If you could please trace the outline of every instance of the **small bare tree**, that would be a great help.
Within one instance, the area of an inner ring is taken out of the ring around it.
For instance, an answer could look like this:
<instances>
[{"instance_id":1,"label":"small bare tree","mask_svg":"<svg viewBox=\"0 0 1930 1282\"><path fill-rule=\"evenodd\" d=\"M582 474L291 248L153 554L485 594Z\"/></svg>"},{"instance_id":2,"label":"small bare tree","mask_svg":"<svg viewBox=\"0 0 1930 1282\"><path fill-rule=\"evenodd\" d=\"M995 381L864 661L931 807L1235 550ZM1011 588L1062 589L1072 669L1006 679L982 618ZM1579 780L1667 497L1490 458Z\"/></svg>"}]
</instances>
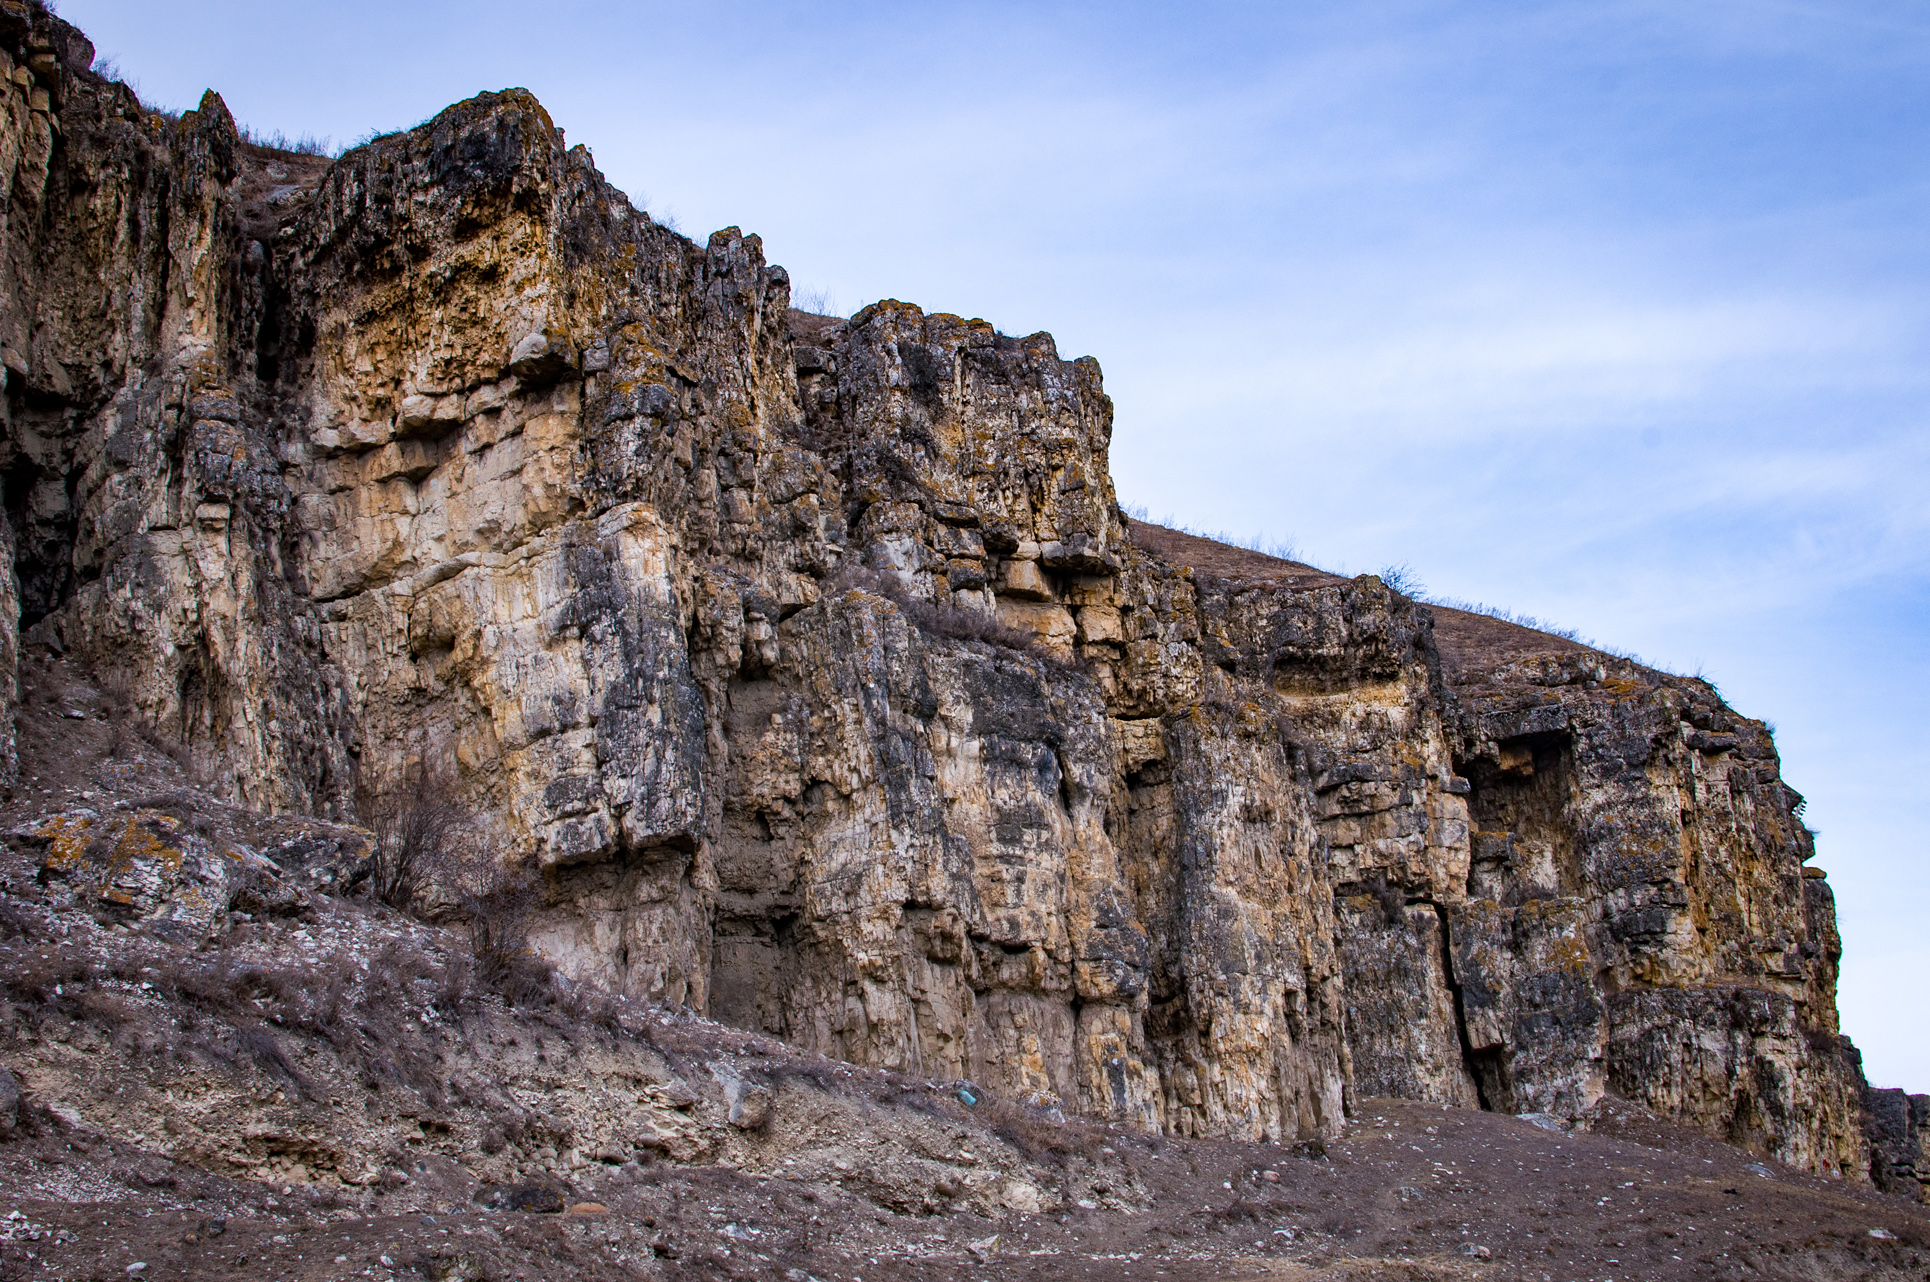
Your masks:
<instances>
[{"instance_id":1,"label":"small bare tree","mask_svg":"<svg viewBox=\"0 0 1930 1282\"><path fill-rule=\"evenodd\" d=\"M552 967L532 949L529 933L544 899L540 876L526 866L513 867L494 861L478 861L465 881L462 904L479 979L514 1005L538 1004L552 996L551 981Z\"/></svg>"},{"instance_id":2,"label":"small bare tree","mask_svg":"<svg viewBox=\"0 0 1930 1282\"><path fill-rule=\"evenodd\" d=\"M448 977L458 1006L470 976L514 1005L542 1004L553 999L552 968L530 946L530 931L545 900L542 879L529 865L510 862L484 836L474 814L455 800L448 784L429 777L395 792L374 796L360 808L376 842L366 875L367 893L394 908L461 924L469 936L473 965L465 961L461 975Z\"/></svg>"},{"instance_id":3,"label":"small bare tree","mask_svg":"<svg viewBox=\"0 0 1930 1282\"><path fill-rule=\"evenodd\" d=\"M384 904L405 912L424 907L432 891L475 858L471 815L454 800L446 783L425 776L407 788L371 798L362 808L365 822L375 836L368 874L369 893Z\"/></svg>"}]
</instances>

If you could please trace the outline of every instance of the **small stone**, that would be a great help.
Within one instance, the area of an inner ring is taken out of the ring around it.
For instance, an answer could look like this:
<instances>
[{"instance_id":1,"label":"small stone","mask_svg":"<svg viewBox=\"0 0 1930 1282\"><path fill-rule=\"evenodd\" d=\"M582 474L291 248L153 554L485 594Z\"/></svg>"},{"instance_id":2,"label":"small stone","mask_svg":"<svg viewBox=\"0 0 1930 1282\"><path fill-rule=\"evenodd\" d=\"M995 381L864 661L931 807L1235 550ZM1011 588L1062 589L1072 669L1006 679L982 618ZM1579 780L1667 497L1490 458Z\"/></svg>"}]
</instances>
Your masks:
<instances>
[{"instance_id":1,"label":"small stone","mask_svg":"<svg viewBox=\"0 0 1930 1282\"><path fill-rule=\"evenodd\" d=\"M138 1275L144 1273L148 1267L146 1262L135 1262L125 1267L124 1272L129 1275Z\"/></svg>"},{"instance_id":2,"label":"small stone","mask_svg":"<svg viewBox=\"0 0 1930 1282\"><path fill-rule=\"evenodd\" d=\"M566 1209L566 1202L561 1192L552 1187L544 1185L530 1185L509 1190L506 1200L507 1209L514 1211L547 1214L560 1213Z\"/></svg>"}]
</instances>

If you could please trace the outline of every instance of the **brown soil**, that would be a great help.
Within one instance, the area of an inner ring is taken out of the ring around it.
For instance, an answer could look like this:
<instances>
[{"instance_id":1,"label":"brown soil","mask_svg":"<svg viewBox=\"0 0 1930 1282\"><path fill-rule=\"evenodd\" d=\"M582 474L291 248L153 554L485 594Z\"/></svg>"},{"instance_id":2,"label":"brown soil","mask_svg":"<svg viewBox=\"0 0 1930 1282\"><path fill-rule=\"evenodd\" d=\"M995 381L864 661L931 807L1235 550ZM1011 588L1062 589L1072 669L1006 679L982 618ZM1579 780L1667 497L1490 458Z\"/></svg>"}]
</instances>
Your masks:
<instances>
[{"instance_id":1,"label":"brown soil","mask_svg":"<svg viewBox=\"0 0 1930 1282\"><path fill-rule=\"evenodd\" d=\"M334 161L329 157L285 151L245 142L238 150L240 168L238 193L244 234L272 245L282 225L290 221L311 198Z\"/></svg>"},{"instance_id":2,"label":"brown soil","mask_svg":"<svg viewBox=\"0 0 1930 1282\"><path fill-rule=\"evenodd\" d=\"M1197 573L1222 580L1280 583L1299 590L1346 582L1344 578L1308 565L1271 556L1136 519L1129 524L1134 543L1170 563L1193 568ZM1538 656L1589 653L1591 648L1556 635L1478 613L1429 604L1435 620L1435 637L1444 666L1452 676Z\"/></svg>"},{"instance_id":3,"label":"brown soil","mask_svg":"<svg viewBox=\"0 0 1930 1282\"><path fill-rule=\"evenodd\" d=\"M815 313L792 307L787 314L790 332L794 339L808 344L816 341L821 333L826 329L844 322L845 318Z\"/></svg>"}]
</instances>

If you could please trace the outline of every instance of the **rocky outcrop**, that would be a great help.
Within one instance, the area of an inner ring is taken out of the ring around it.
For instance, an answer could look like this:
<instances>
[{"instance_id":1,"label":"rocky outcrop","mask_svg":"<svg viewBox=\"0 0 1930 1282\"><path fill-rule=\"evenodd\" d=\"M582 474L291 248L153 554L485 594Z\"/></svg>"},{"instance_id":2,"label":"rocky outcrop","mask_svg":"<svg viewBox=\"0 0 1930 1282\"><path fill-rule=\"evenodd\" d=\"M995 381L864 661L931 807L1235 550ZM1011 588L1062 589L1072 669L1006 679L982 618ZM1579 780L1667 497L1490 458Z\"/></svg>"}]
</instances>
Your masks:
<instances>
[{"instance_id":1,"label":"rocky outcrop","mask_svg":"<svg viewBox=\"0 0 1930 1282\"><path fill-rule=\"evenodd\" d=\"M1871 1175L1878 1188L1918 1201L1930 1201L1930 1095L1909 1095L1898 1089L1869 1090L1865 1101L1872 1146Z\"/></svg>"},{"instance_id":2,"label":"rocky outcrop","mask_svg":"<svg viewBox=\"0 0 1930 1282\"><path fill-rule=\"evenodd\" d=\"M1329 1133L1355 1094L1574 1116L1614 1093L1814 1170L1866 1171L1860 1082L1836 1029L1834 911L1764 726L1733 714L1708 687L1507 624L1417 604L1370 576L1348 580L1127 521L1107 475L1112 412L1094 360L1063 361L1051 341L887 300L844 320L791 311L786 274L734 227L694 244L630 206L524 91L484 95L329 162L245 144L217 95L172 121L86 71L71 27L4 0L2 107L6 512L19 614L0 608L0 695L19 641L70 650L119 683L152 732L179 739L238 803L328 815L432 775L487 819L503 858L535 862L548 887L538 944L577 977L693 1008L863 1064L980 1080L1173 1134L1296 1137Z\"/></svg>"}]
</instances>

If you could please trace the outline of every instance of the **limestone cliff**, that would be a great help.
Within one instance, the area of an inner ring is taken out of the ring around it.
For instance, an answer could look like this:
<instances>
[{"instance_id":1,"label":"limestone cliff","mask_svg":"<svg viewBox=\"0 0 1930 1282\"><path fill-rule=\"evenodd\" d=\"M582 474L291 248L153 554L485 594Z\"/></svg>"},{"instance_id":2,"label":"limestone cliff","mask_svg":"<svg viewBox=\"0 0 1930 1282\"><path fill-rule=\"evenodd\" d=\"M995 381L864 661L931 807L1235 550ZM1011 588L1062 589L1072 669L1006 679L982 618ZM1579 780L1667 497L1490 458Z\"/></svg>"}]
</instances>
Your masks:
<instances>
[{"instance_id":1,"label":"limestone cliff","mask_svg":"<svg viewBox=\"0 0 1930 1282\"><path fill-rule=\"evenodd\" d=\"M1356 1094L1575 1116L1614 1093L1813 1170L1868 1171L1859 1073L1836 1028L1834 909L1764 725L1731 712L1711 688L1527 630L1125 520L1107 474L1112 410L1093 359L1062 360L1051 341L887 300L844 320L791 311L786 274L734 227L694 244L630 206L524 91L484 95L327 162L245 143L218 96L171 120L89 73L86 40L41 10L0 0L0 302L8 601L0 603L0 701L21 644L63 648L122 685L152 732L179 739L239 803L332 815L424 772L452 778L509 857L540 864L550 896L539 943L576 975L708 1013L864 1064L978 1079L1175 1134L1292 1137L1328 1132Z\"/></svg>"}]
</instances>

